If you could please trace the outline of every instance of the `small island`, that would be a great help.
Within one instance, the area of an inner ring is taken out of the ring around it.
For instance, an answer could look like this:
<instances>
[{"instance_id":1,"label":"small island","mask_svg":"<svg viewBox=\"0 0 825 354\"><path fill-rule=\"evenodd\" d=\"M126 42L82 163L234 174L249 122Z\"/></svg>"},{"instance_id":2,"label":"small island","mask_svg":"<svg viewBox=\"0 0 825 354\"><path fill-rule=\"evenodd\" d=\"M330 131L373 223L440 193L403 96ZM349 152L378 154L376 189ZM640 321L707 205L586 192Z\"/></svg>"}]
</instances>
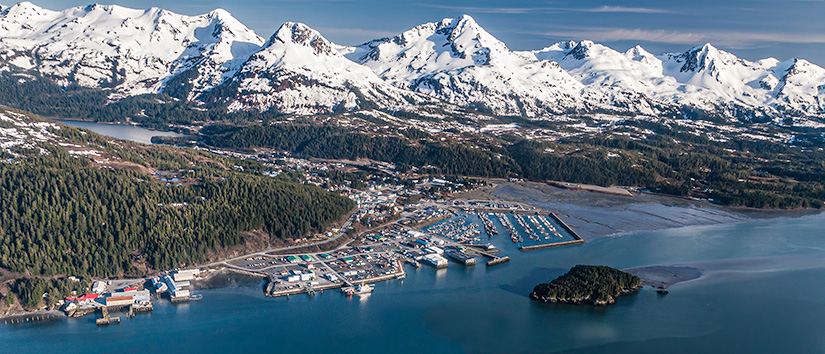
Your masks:
<instances>
[{"instance_id":1,"label":"small island","mask_svg":"<svg viewBox=\"0 0 825 354\"><path fill-rule=\"evenodd\" d=\"M591 304L599 306L606 306L615 302L618 296L635 292L642 287L641 279L635 275L607 266L577 265L565 274L550 282L537 285L529 296L533 299L544 302L578 304Z\"/></svg>"}]
</instances>

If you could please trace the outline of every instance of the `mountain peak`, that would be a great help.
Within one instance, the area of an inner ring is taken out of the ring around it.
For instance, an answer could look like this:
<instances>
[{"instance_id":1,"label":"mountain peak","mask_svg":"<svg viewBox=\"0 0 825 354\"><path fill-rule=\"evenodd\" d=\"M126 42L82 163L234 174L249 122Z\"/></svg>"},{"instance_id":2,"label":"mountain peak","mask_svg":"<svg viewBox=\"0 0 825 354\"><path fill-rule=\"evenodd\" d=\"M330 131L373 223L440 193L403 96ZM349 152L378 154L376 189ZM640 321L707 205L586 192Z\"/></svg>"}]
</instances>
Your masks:
<instances>
[{"instance_id":1,"label":"mountain peak","mask_svg":"<svg viewBox=\"0 0 825 354\"><path fill-rule=\"evenodd\" d=\"M506 48L504 44L490 34L475 21L471 16L465 14L456 18L446 18L442 20L436 33L447 35L447 40L451 42L459 41L463 38L465 42L470 41L476 41L483 47L500 46Z\"/></svg>"},{"instance_id":2,"label":"mountain peak","mask_svg":"<svg viewBox=\"0 0 825 354\"><path fill-rule=\"evenodd\" d=\"M696 72L707 69L712 66L725 65L730 65L742 60L730 53L718 49L709 43L703 45L694 47L683 53L677 55L677 60L684 62L679 72Z\"/></svg>"},{"instance_id":3,"label":"mountain peak","mask_svg":"<svg viewBox=\"0 0 825 354\"><path fill-rule=\"evenodd\" d=\"M10 7L2 7L4 14L12 14L21 15L32 14L36 14L47 9L45 9L27 1L23 1L15 4Z\"/></svg>"},{"instance_id":4,"label":"mountain peak","mask_svg":"<svg viewBox=\"0 0 825 354\"><path fill-rule=\"evenodd\" d=\"M235 18L228 11L222 8L216 8L208 13L207 15L213 18L222 18L220 19L227 18Z\"/></svg>"},{"instance_id":5,"label":"mountain peak","mask_svg":"<svg viewBox=\"0 0 825 354\"><path fill-rule=\"evenodd\" d=\"M451 28L458 29L461 31L475 29L480 29L480 27L472 16L464 14L460 16L455 18L444 18L441 22L442 26L446 28Z\"/></svg>"},{"instance_id":6,"label":"mountain peak","mask_svg":"<svg viewBox=\"0 0 825 354\"><path fill-rule=\"evenodd\" d=\"M586 59L589 55L590 48L595 44L592 41L584 40L576 44L565 56L570 56L578 60Z\"/></svg>"},{"instance_id":7,"label":"mountain peak","mask_svg":"<svg viewBox=\"0 0 825 354\"><path fill-rule=\"evenodd\" d=\"M632 48L628 49L624 54L625 57L629 59L637 62L641 62L646 64L650 64L656 60L655 56L639 45L637 45Z\"/></svg>"},{"instance_id":8,"label":"mountain peak","mask_svg":"<svg viewBox=\"0 0 825 354\"><path fill-rule=\"evenodd\" d=\"M694 47L694 49L700 49L703 51L709 52L712 51L717 51L719 50L710 43L708 42L704 44L703 45Z\"/></svg>"},{"instance_id":9,"label":"mountain peak","mask_svg":"<svg viewBox=\"0 0 825 354\"><path fill-rule=\"evenodd\" d=\"M644 57L651 56L653 55L641 46L637 45L627 50L625 53L628 57Z\"/></svg>"},{"instance_id":10,"label":"mountain peak","mask_svg":"<svg viewBox=\"0 0 825 354\"><path fill-rule=\"evenodd\" d=\"M15 4L11 6L11 8L15 8L26 9L30 8L33 9L42 9L42 8L28 1L23 1Z\"/></svg>"},{"instance_id":11,"label":"mountain peak","mask_svg":"<svg viewBox=\"0 0 825 354\"><path fill-rule=\"evenodd\" d=\"M318 32L305 24L297 22L286 22L275 32L264 47L269 47L278 42L286 44L291 43L312 48L315 55L320 55L324 54L329 55L334 54L333 45Z\"/></svg>"},{"instance_id":12,"label":"mountain peak","mask_svg":"<svg viewBox=\"0 0 825 354\"><path fill-rule=\"evenodd\" d=\"M468 29L480 26L477 23L474 18L467 14L463 14L462 16L456 17L443 18L438 26L444 28L461 29Z\"/></svg>"}]
</instances>

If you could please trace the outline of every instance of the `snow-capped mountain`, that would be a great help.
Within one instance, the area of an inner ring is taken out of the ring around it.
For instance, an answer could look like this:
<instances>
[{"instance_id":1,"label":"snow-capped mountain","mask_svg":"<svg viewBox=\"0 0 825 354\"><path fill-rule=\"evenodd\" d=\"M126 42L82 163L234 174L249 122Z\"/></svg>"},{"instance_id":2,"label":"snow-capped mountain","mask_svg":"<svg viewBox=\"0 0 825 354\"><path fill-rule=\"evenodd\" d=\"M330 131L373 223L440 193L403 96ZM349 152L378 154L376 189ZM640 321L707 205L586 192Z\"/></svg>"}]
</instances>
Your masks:
<instances>
[{"instance_id":1,"label":"snow-capped mountain","mask_svg":"<svg viewBox=\"0 0 825 354\"><path fill-rule=\"evenodd\" d=\"M284 23L262 48L245 62L234 76L214 91L213 100L224 100L231 111L242 110L267 110L273 107L283 112L304 114L327 113L372 107L389 108L427 102L427 98L408 91L401 90L383 81L368 68L348 60L335 49L335 45L327 40L318 32L301 23Z\"/></svg>"},{"instance_id":2,"label":"snow-capped mountain","mask_svg":"<svg viewBox=\"0 0 825 354\"><path fill-rule=\"evenodd\" d=\"M532 53L540 58L554 61L588 87L588 97L595 95L614 98L618 92L628 92L662 105L689 106L733 116L738 115L756 117L784 112L799 115L824 116L825 112L821 90L823 69L803 60L793 60L782 62L772 58L751 62L707 44L695 47L683 53L673 53L655 56L637 46L624 53L620 53L608 47L587 41L580 42L563 42ZM787 90L780 84L789 80L795 83Z\"/></svg>"},{"instance_id":3,"label":"snow-capped mountain","mask_svg":"<svg viewBox=\"0 0 825 354\"><path fill-rule=\"evenodd\" d=\"M300 23L285 23L267 42L222 9L198 16L186 16L156 8L137 10L111 5L93 5L54 12L23 1L10 7L0 6L0 71L30 71L39 73L63 86L110 88L112 99L147 93L164 93L183 100L218 104L231 110L273 110L302 114L329 113L368 108L412 108L424 104L474 108L483 113L547 118L560 113L611 113L674 116L686 107L733 119L803 117L825 118L825 69L799 58L781 62L772 58L751 62L707 44L679 53L653 55L638 45L623 53L590 41L565 41L534 51L512 51L468 15L420 25L391 38L378 39L352 48L331 43L318 32Z\"/></svg>"},{"instance_id":4,"label":"snow-capped mountain","mask_svg":"<svg viewBox=\"0 0 825 354\"><path fill-rule=\"evenodd\" d=\"M590 41L557 43L541 50L526 52L511 51L501 42L484 30L467 15L459 18L424 24L394 37L370 42L350 50L349 57L371 68L377 74L394 85L440 98L455 104L484 107L497 114L517 114L525 116L536 116L567 111L587 112L594 111L655 115L674 112L687 106L726 116L750 118L787 114L825 117L822 74L825 70L808 62L795 59L784 63L772 58L753 62L742 59L707 44L684 52L656 56L637 46L624 53ZM782 83L794 82L789 86Z\"/></svg>"},{"instance_id":5,"label":"snow-capped mountain","mask_svg":"<svg viewBox=\"0 0 825 354\"><path fill-rule=\"evenodd\" d=\"M470 106L489 113L531 116L581 109L585 106L577 97L584 86L551 61L537 59L532 55L510 51L507 46L480 27L469 15L454 19L445 19L440 22L423 24L394 37L370 42L349 51L348 57L370 68L383 79L397 87L429 95L460 106Z\"/></svg>"},{"instance_id":6,"label":"snow-capped mountain","mask_svg":"<svg viewBox=\"0 0 825 354\"><path fill-rule=\"evenodd\" d=\"M192 98L191 91L196 93L214 86L233 74L239 65L260 48L264 40L223 10L216 10L201 16L184 16L161 9L136 10L113 5L95 5L71 8L60 12L44 9L27 2L22 2L0 11L0 67L5 70L13 68L34 69L65 86L76 85L88 87L113 87L124 94L154 93L166 88L169 81L173 84L168 89L182 98ZM186 80L173 80L177 76L184 73Z\"/></svg>"}]
</instances>

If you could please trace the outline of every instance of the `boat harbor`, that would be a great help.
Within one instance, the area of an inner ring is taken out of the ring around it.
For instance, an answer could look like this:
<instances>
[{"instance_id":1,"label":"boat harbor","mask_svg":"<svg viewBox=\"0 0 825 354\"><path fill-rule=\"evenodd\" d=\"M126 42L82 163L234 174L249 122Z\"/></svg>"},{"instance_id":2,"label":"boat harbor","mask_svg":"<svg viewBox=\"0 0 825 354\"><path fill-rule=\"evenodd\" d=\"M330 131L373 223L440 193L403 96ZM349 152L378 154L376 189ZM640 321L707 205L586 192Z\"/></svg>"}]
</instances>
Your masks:
<instances>
[{"instance_id":1,"label":"boat harbor","mask_svg":"<svg viewBox=\"0 0 825 354\"><path fill-rule=\"evenodd\" d=\"M425 232L445 238L462 245L476 247L487 245L494 238L504 238L517 245L518 249L523 251L580 244L585 242L582 238L557 216L552 213L541 213L533 211L516 212L491 209L487 207L482 210L466 208L455 212L454 216L424 229Z\"/></svg>"},{"instance_id":2,"label":"boat harbor","mask_svg":"<svg viewBox=\"0 0 825 354\"><path fill-rule=\"evenodd\" d=\"M504 255L492 243L514 242L518 249L524 251L543 248L564 246L585 242L571 229L553 213L537 213L533 210L516 212L464 210L434 212L441 219L422 228L409 227L411 223L401 220L359 235L351 244L331 251L301 254L282 254L262 253L252 256L227 262L228 268L264 278L263 293L269 297L279 297L305 293L311 295L322 293L326 290L339 289L346 296L371 293L357 286L388 280L406 278L405 265L417 268L423 265L427 268L438 270L452 266L473 267L482 259L487 267L499 265L510 261L510 256Z\"/></svg>"},{"instance_id":3,"label":"boat harbor","mask_svg":"<svg viewBox=\"0 0 825 354\"><path fill-rule=\"evenodd\" d=\"M299 294L318 295L329 289L348 297L364 297L381 290L371 284L387 281L403 281L407 276L408 271L444 273L450 267L473 269L498 266L510 262L511 257L502 253L502 249L524 251L579 244L585 242L570 227L554 214L508 206L502 207L493 203L465 204L460 207L431 203L425 206L415 206L402 218L362 232L346 243L333 250L307 253L294 252L286 254L278 250L258 252L215 263L196 269L179 269L146 279L94 281L89 293L65 298L61 310L70 317L80 317L95 314L97 326L116 325L141 313L152 312L156 301L168 301L175 304L201 299L200 295L193 293L199 281L210 278L210 274L219 270L225 270L260 279L263 292L266 297L288 297Z\"/></svg>"}]
</instances>

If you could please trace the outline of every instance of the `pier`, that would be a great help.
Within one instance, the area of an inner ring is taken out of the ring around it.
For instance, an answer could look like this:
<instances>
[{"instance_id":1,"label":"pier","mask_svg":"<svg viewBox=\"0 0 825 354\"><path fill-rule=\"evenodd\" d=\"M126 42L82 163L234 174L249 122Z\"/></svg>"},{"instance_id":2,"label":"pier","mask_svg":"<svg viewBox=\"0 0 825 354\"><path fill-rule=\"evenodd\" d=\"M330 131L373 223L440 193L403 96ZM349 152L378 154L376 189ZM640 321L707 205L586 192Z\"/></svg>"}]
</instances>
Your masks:
<instances>
[{"instance_id":1,"label":"pier","mask_svg":"<svg viewBox=\"0 0 825 354\"><path fill-rule=\"evenodd\" d=\"M585 243L585 240L573 240L569 241L560 242L552 243L542 244L527 246L523 246L519 247L519 251L529 251L549 248L560 247L565 246Z\"/></svg>"},{"instance_id":2,"label":"pier","mask_svg":"<svg viewBox=\"0 0 825 354\"><path fill-rule=\"evenodd\" d=\"M17 324L29 322L35 322L48 320L61 318L62 316L58 314L50 313L36 313L32 314L24 314L19 316L13 317L3 318L4 324Z\"/></svg>"},{"instance_id":3,"label":"pier","mask_svg":"<svg viewBox=\"0 0 825 354\"><path fill-rule=\"evenodd\" d=\"M102 307L101 310L103 318L96 319L96 325L101 326L113 324L119 324L120 322L120 318L118 317L110 317L109 313L109 309L106 307Z\"/></svg>"}]
</instances>

